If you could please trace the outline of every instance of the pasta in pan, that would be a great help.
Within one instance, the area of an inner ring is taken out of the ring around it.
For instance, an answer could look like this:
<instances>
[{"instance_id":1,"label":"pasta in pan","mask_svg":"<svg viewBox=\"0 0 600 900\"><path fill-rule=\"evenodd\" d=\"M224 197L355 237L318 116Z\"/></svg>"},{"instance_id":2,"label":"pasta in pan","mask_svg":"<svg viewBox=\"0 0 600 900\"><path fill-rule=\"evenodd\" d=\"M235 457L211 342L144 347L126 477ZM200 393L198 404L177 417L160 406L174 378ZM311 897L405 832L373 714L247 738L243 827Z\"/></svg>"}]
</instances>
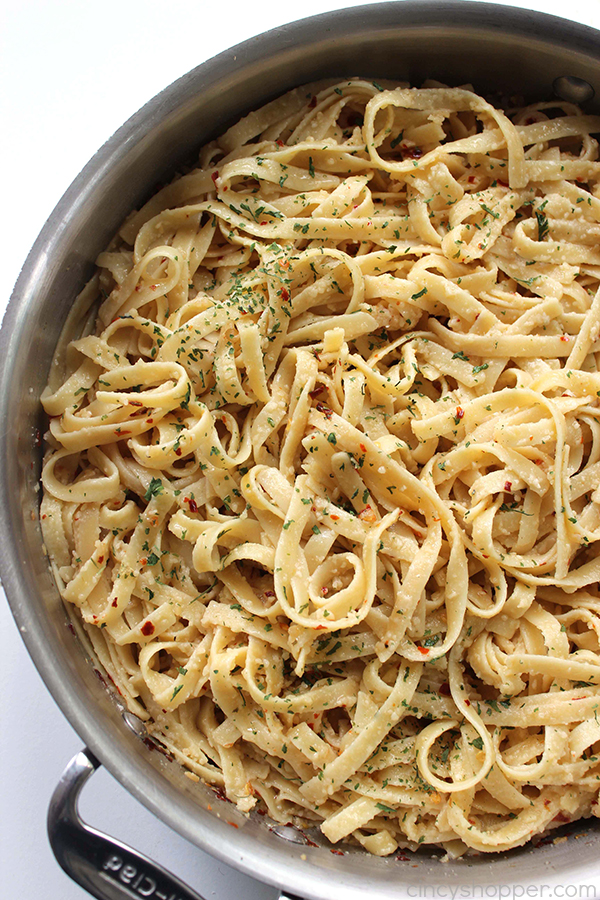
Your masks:
<instances>
[{"instance_id":1,"label":"pasta in pan","mask_svg":"<svg viewBox=\"0 0 600 900\"><path fill-rule=\"evenodd\" d=\"M502 111L468 89L430 83L422 88L353 79L298 88L249 115L201 151L199 164L167 184L123 224L81 301L101 300L96 322L58 356L42 399L49 418L41 514L45 542L64 601L76 606L98 657L130 708L192 774L222 790L242 811L259 809L278 821L319 826L330 842L356 841L378 856L422 844L442 845L452 854L513 848L562 822L599 814L600 756L600 166L596 139L600 120L561 100Z\"/></svg>"}]
</instances>

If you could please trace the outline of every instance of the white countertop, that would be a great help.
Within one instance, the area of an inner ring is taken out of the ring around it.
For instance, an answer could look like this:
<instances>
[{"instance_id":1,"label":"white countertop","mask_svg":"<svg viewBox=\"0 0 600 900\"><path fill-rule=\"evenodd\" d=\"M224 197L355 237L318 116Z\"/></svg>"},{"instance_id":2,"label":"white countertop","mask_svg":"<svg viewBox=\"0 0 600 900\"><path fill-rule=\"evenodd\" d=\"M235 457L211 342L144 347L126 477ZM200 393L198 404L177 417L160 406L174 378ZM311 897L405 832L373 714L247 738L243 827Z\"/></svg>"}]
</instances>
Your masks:
<instances>
[{"instance_id":1,"label":"white countertop","mask_svg":"<svg viewBox=\"0 0 600 900\"><path fill-rule=\"evenodd\" d=\"M245 8L234 2L224 16L222 4L196 0L102 0L101 4L81 0L0 0L0 61L3 89L0 99L3 126L0 147L1 173L0 318L23 262L46 218L80 169L116 128L157 92L190 69L228 47L275 26L316 13L359 4L348 0L304 0L300 7L264 0ZM16 900L85 900L89 895L64 875L51 854L44 829L48 801L66 763L83 745L53 701L32 664L16 628L0 586L0 631L3 643L0 703L0 880L2 896ZM225 866L175 834L138 803L102 768L85 788L81 804L83 818L160 861L209 900L275 900L279 892ZM549 12L600 27L600 0L532 0L507 4Z\"/></svg>"}]
</instances>

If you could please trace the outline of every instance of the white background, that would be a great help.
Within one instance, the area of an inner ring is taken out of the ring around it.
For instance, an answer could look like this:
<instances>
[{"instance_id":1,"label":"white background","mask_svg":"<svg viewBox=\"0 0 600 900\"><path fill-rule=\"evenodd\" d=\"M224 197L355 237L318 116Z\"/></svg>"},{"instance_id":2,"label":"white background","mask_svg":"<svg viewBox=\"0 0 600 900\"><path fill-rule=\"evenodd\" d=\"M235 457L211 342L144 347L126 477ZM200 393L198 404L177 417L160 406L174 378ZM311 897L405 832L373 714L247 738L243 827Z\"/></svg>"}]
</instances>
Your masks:
<instances>
[{"instance_id":1,"label":"white background","mask_svg":"<svg viewBox=\"0 0 600 900\"><path fill-rule=\"evenodd\" d=\"M304 0L300 6L266 0L251 4L236 0L61 0L0 0L0 106L2 113L0 136L0 317L32 243L57 201L90 157L125 120L165 86L206 59L247 38L300 17L354 5L353 0ZM0 588L0 634L2 639L0 705L0 895L11 900L84 900L89 896L62 873L51 854L44 829L48 799L66 763L81 747L81 742L51 698L28 657ZM210 900L275 900L279 892L220 864L162 825L102 769L86 787L81 806L85 818L163 863ZM510 4L566 16L600 28L600 0L515 0Z\"/></svg>"}]
</instances>

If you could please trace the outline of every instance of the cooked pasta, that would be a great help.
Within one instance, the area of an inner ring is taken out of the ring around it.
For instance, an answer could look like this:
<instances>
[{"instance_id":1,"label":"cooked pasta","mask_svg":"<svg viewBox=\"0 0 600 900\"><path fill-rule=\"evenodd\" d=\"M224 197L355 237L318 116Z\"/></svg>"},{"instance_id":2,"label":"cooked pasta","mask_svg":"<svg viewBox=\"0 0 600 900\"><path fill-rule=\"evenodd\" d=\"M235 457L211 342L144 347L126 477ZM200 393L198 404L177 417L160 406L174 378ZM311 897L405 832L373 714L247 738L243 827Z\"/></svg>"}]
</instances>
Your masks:
<instances>
[{"instance_id":1,"label":"cooked pasta","mask_svg":"<svg viewBox=\"0 0 600 900\"><path fill-rule=\"evenodd\" d=\"M198 164L168 183L124 223L80 299L91 324L57 356L42 401L49 418L41 511L44 539L63 599L76 607L98 658L132 711L192 774L221 790L243 811L259 810L279 822L319 827L330 842L358 842L377 856L422 844L441 845L451 854L508 850L563 822L600 813L600 400L600 166L596 139L600 120L559 99L527 106L508 100L499 109L470 90L429 83L421 88L353 79L298 88L249 115L201 151Z\"/></svg>"}]
</instances>

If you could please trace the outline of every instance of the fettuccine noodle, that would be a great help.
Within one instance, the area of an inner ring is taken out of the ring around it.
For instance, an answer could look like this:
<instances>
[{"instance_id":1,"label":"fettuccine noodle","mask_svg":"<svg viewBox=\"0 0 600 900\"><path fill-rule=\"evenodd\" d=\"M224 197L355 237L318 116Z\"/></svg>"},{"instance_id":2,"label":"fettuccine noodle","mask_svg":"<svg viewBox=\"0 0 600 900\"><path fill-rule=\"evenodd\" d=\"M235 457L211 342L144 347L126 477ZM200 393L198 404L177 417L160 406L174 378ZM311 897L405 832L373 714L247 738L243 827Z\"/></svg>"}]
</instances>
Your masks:
<instances>
[{"instance_id":1,"label":"fettuccine noodle","mask_svg":"<svg viewBox=\"0 0 600 900\"><path fill-rule=\"evenodd\" d=\"M508 850L563 822L599 814L600 750L600 171L597 142L600 120L558 100L503 112L468 89L429 84L419 89L355 79L297 89L251 114L201 151L199 164L165 186L124 223L83 295L93 323L58 356L42 399L50 419L41 512L45 542L63 598L77 608L98 658L133 712L181 763L248 813L255 808L280 822L319 827L331 842L357 841L375 855L430 843L454 853Z\"/></svg>"}]
</instances>

